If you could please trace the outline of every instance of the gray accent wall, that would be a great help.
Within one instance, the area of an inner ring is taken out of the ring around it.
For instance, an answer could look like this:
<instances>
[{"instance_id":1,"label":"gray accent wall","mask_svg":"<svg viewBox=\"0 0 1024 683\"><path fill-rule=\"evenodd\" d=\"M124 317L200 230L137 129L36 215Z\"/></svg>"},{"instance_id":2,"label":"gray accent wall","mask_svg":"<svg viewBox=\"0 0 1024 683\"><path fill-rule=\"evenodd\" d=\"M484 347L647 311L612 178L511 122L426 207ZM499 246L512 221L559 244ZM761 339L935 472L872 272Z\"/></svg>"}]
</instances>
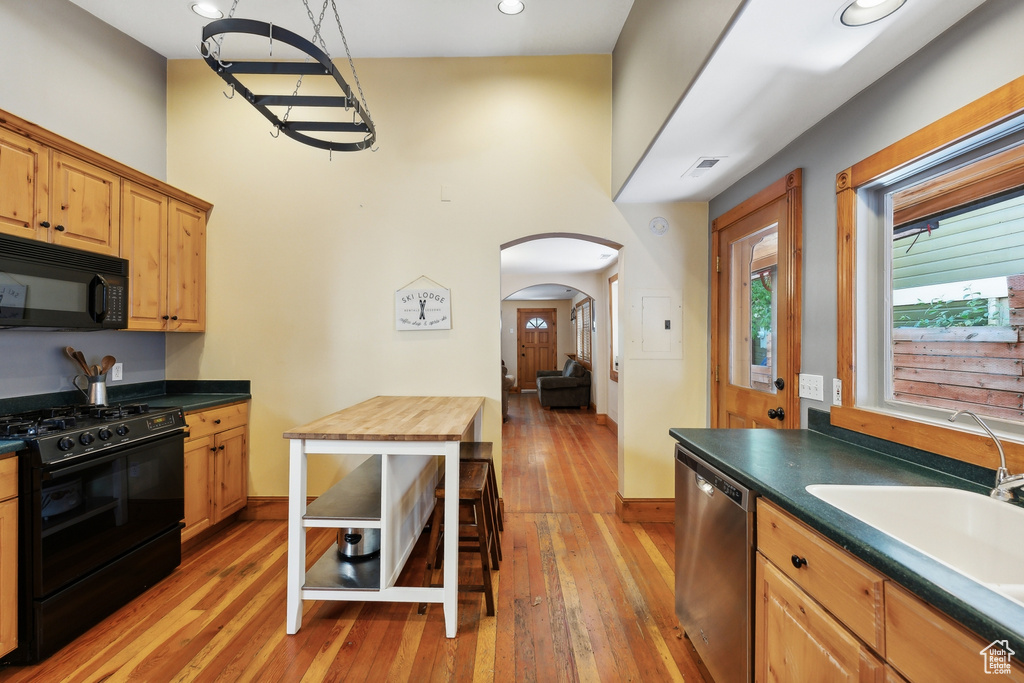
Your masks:
<instances>
[{"instance_id":1,"label":"gray accent wall","mask_svg":"<svg viewBox=\"0 0 1024 683\"><path fill-rule=\"evenodd\" d=\"M835 177L840 171L1024 74L1024 4L1018 0L989 0L896 69L874 83L753 172L714 198L710 204L709 219L713 219L796 168L803 168L803 316L801 372L824 376L826 402L802 400L802 424L806 424L807 407L828 409L832 379L836 376L837 351L836 276L836 212Z\"/></svg>"},{"instance_id":2,"label":"gray accent wall","mask_svg":"<svg viewBox=\"0 0 1024 683\"><path fill-rule=\"evenodd\" d=\"M166 179L166 59L66 0L0 0L0 108L157 178ZM66 344L81 349L93 363L109 353L124 362L124 384L165 379L165 343L163 334L113 331L81 332L0 329L0 398L70 390L74 367L61 351Z\"/></svg>"}]
</instances>

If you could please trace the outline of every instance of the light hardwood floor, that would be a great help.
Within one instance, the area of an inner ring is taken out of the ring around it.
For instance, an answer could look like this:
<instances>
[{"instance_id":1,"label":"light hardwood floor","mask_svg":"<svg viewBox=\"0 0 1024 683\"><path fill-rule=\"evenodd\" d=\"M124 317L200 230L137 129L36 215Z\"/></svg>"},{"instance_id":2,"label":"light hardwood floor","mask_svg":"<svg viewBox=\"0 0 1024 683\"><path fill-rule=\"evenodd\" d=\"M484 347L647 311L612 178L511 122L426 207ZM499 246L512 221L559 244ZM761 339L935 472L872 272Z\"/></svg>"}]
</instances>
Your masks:
<instances>
[{"instance_id":1,"label":"light hardwood floor","mask_svg":"<svg viewBox=\"0 0 1024 683\"><path fill-rule=\"evenodd\" d=\"M189 552L176 572L40 665L0 669L0 681L370 681L679 681L702 682L674 613L674 532L672 524L623 524L615 517L616 439L607 428L596 425L594 415L572 409L540 410L534 394L512 396L509 421L504 426L504 559L495 575L497 617L485 617L481 594L460 594L458 638L445 639L441 607L433 604L422 617L411 604L306 602L302 629L294 637L284 634L286 526L283 521L239 522ZM422 583L424 537L403 572L402 582ZM323 530L309 530L309 558L319 557L333 540ZM469 583L480 583L479 574L466 555L460 563Z\"/></svg>"}]
</instances>

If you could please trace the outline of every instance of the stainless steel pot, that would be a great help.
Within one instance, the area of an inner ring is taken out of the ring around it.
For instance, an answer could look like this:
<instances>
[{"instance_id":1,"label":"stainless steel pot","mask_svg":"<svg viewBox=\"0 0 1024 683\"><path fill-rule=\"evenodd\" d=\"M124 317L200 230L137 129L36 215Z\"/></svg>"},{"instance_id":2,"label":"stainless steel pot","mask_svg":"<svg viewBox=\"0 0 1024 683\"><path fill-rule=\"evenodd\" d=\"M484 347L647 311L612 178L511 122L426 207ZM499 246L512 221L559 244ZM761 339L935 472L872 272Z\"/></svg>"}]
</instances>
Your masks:
<instances>
[{"instance_id":1,"label":"stainless steel pot","mask_svg":"<svg viewBox=\"0 0 1024 683\"><path fill-rule=\"evenodd\" d=\"M344 560L348 560L374 556L380 552L380 528L374 528L363 529L357 528L343 528L338 530L338 536L337 540L339 557Z\"/></svg>"}]
</instances>

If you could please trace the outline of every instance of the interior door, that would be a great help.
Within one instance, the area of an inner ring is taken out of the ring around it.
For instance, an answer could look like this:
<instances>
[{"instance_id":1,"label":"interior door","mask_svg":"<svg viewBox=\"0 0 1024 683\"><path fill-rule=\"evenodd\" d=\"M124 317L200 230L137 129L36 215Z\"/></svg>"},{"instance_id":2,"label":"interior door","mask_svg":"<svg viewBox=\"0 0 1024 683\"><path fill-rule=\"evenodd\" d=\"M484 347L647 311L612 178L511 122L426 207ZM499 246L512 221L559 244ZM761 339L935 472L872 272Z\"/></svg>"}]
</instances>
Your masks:
<instances>
[{"instance_id":1,"label":"interior door","mask_svg":"<svg viewBox=\"0 0 1024 683\"><path fill-rule=\"evenodd\" d=\"M517 319L517 338L520 351L518 362L518 383L521 390L535 390L537 386L536 381L537 370L547 370L556 369L557 332L556 327L556 309L519 309Z\"/></svg>"},{"instance_id":2,"label":"interior door","mask_svg":"<svg viewBox=\"0 0 1024 683\"><path fill-rule=\"evenodd\" d=\"M798 428L800 423L798 387L800 348L800 251L799 170L715 221L713 245L716 271L713 275L712 377L712 428Z\"/></svg>"}]
</instances>

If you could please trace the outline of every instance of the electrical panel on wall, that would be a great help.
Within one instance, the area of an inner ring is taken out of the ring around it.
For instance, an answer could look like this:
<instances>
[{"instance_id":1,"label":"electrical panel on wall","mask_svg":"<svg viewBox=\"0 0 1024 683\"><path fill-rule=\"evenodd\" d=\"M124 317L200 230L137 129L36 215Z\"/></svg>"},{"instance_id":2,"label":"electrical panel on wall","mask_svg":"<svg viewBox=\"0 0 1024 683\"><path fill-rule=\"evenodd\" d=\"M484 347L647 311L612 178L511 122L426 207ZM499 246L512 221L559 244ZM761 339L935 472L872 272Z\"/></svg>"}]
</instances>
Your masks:
<instances>
[{"instance_id":1,"label":"electrical panel on wall","mask_svg":"<svg viewBox=\"0 0 1024 683\"><path fill-rule=\"evenodd\" d=\"M630 293L629 320L626 336L628 343L627 351L630 358L646 359L671 359L682 358L682 319L681 292L677 290L661 289L657 290L638 290Z\"/></svg>"}]
</instances>

